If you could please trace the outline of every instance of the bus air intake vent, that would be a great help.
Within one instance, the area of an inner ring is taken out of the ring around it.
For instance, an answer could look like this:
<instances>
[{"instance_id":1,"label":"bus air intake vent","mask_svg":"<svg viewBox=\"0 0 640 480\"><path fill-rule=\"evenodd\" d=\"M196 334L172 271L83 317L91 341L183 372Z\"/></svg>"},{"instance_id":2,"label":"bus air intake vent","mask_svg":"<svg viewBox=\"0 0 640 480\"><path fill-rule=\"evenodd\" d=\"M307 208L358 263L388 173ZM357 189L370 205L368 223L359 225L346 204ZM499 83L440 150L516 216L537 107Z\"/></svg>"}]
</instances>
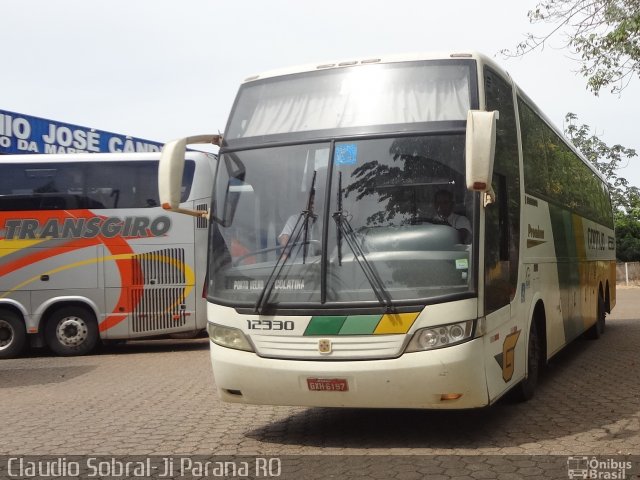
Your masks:
<instances>
[{"instance_id":1,"label":"bus air intake vent","mask_svg":"<svg viewBox=\"0 0 640 480\"><path fill-rule=\"evenodd\" d=\"M148 288L138 287L130 289L131 303L134 307L130 317L133 332L137 333L144 332L172 331L177 328L185 326L187 317L184 305L184 297L185 289L180 287L170 288L166 287L160 288Z\"/></svg>"},{"instance_id":2,"label":"bus air intake vent","mask_svg":"<svg viewBox=\"0 0 640 480\"><path fill-rule=\"evenodd\" d=\"M170 248L131 256L132 280L133 285L165 285L186 284L185 271L185 256L184 249L180 248Z\"/></svg>"},{"instance_id":3,"label":"bus air intake vent","mask_svg":"<svg viewBox=\"0 0 640 480\"><path fill-rule=\"evenodd\" d=\"M201 229L206 229L208 225L207 219L204 217L197 217L196 222L196 228ZM200 204L196 205L196 210L199 211L205 211L209 210L207 204Z\"/></svg>"}]
</instances>

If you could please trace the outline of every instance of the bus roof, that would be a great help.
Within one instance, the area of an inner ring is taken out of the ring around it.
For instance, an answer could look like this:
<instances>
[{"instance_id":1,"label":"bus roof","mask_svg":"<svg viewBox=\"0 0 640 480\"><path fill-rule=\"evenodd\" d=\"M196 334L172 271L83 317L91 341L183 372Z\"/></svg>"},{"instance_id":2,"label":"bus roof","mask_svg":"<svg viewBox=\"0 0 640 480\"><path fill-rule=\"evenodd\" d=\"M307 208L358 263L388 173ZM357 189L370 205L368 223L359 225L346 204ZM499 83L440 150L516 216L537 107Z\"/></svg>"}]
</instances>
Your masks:
<instances>
[{"instance_id":1,"label":"bus roof","mask_svg":"<svg viewBox=\"0 0 640 480\"><path fill-rule=\"evenodd\" d=\"M133 161L158 161L162 152L154 152L130 153L120 152L118 153L84 153L62 154L30 154L0 155L0 164L5 163L30 163L71 162L88 162ZM206 158L215 159L215 154L196 151L188 151L185 158L195 160L201 158Z\"/></svg>"},{"instance_id":2,"label":"bus roof","mask_svg":"<svg viewBox=\"0 0 640 480\"><path fill-rule=\"evenodd\" d=\"M366 65L428 60L463 59L473 59L480 60L484 63L490 63L493 67L498 69L501 73L506 74L503 70L494 63L490 58L483 54L475 51L470 50L467 51L408 53L392 55L345 59L312 64L308 64L272 70L251 76L245 79L243 83L268 78L305 72L330 69L335 68L343 68Z\"/></svg>"}]
</instances>

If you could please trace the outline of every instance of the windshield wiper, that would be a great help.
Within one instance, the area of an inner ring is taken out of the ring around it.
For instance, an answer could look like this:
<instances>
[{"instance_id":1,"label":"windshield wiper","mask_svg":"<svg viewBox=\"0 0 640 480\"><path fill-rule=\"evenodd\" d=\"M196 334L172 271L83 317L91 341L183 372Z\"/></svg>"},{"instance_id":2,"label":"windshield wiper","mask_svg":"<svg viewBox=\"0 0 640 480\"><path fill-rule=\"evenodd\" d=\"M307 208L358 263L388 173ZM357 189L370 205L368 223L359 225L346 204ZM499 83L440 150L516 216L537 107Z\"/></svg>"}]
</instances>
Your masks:
<instances>
[{"instance_id":1,"label":"windshield wiper","mask_svg":"<svg viewBox=\"0 0 640 480\"><path fill-rule=\"evenodd\" d=\"M304 216L303 230L304 228L303 251L303 264L307 263L306 262L306 258L308 253L309 235L309 222L311 218L315 222L317 215L314 214L315 190L315 186L317 171L314 170L311 185L310 191L307 200L306 210L304 210L300 213ZM296 242L294 245L298 244Z\"/></svg>"},{"instance_id":2,"label":"windshield wiper","mask_svg":"<svg viewBox=\"0 0 640 480\"><path fill-rule=\"evenodd\" d=\"M301 236L304 231L303 246L303 262L305 264L308 247L309 225L310 220L314 221L318 217L313 212L315 196L315 184L317 171L314 171L312 179L310 191L307 200L306 208L300 212L294 227L285 244L282 248L279 256L257 300L255 308L256 313L261 314L263 313L275 284L281 273L290 255L292 249L294 245L298 245Z\"/></svg>"},{"instance_id":3,"label":"windshield wiper","mask_svg":"<svg viewBox=\"0 0 640 480\"><path fill-rule=\"evenodd\" d=\"M362 270L374 293L380 303L384 305L387 311L392 311L393 307L391 298L382 280L377 272L367 259L357 239L354 231L347 217L342 208L341 178L340 177L338 191L339 198L338 205L339 210L331 214L337 225L337 236L339 260L341 265L341 239L344 237L358 264Z\"/></svg>"}]
</instances>

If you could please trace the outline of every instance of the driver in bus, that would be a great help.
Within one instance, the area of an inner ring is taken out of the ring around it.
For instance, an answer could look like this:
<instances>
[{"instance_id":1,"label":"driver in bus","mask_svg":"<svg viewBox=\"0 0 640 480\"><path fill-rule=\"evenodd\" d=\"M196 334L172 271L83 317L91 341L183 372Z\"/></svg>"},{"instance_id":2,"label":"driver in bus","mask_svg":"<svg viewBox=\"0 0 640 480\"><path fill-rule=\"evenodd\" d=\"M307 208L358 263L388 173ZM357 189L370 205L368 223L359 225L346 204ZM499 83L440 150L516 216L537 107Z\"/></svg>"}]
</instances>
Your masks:
<instances>
[{"instance_id":1,"label":"driver in bus","mask_svg":"<svg viewBox=\"0 0 640 480\"><path fill-rule=\"evenodd\" d=\"M453 212L454 202L453 194L448 190L439 190L435 193L434 200L434 207L435 211L434 222L439 224L448 225L457 229L460 235L461 243L467 244L471 243L471 226L469 221L465 216L457 214Z\"/></svg>"},{"instance_id":2,"label":"driver in bus","mask_svg":"<svg viewBox=\"0 0 640 480\"><path fill-rule=\"evenodd\" d=\"M285 247L299 219L300 224L304 221L304 216L299 213L290 215L278 237L278 241L281 247ZM317 215L311 215L308 221L308 234L307 241L311 242L319 237L315 233L316 228L316 223ZM304 235L304 231L302 231L298 240L298 243L303 242ZM285 257L289 254L294 247L294 245L289 245L289 249L285 253ZM314 201L312 197L310 205L311 212L313 212ZM310 248L309 253L314 252L316 248Z\"/></svg>"}]
</instances>

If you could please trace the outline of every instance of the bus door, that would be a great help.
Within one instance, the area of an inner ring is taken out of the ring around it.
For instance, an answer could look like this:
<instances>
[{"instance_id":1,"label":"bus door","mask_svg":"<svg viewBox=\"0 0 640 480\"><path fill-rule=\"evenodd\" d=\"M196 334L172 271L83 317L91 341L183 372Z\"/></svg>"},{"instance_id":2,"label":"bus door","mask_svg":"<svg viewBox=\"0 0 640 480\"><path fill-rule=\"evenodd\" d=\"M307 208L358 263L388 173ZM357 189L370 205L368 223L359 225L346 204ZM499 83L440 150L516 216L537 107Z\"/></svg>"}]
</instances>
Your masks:
<instances>
[{"instance_id":1,"label":"bus door","mask_svg":"<svg viewBox=\"0 0 640 480\"><path fill-rule=\"evenodd\" d=\"M512 86L489 68L485 68L484 74L487 110L499 110L499 126L497 133L492 187L495 193L495 201L485 207L484 262L484 313L486 317L485 352L487 382L490 398L495 398L522 378L526 368L526 344L528 337L528 325L523 320L524 301L518 280L521 221L521 197L519 155Z\"/></svg>"}]
</instances>

